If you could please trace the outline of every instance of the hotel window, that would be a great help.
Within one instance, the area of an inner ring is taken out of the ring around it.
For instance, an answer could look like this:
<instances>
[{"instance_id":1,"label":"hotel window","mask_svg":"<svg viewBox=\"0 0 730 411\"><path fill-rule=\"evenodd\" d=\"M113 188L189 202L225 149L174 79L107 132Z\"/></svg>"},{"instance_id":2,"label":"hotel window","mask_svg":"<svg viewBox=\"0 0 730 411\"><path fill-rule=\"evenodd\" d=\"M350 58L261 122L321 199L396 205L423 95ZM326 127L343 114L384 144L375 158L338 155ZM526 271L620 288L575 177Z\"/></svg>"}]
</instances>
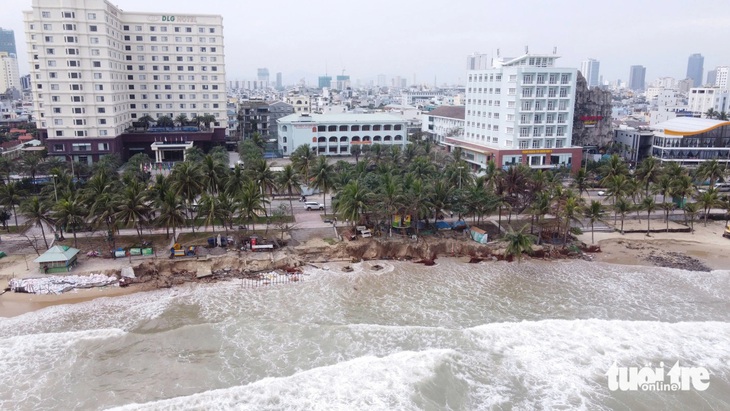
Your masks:
<instances>
[{"instance_id":1,"label":"hotel window","mask_svg":"<svg viewBox=\"0 0 730 411\"><path fill-rule=\"evenodd\" d=\"M537 77L537 84L544 84L545 82L545 75L543 74L538 74Z\"/></svg>"},{"instance_id":2,"label":"hotel window","mask_svg":"<svg viewBox=\"0 0 730 411\"><path fill-rule=\"evenodd\" d=\"M43 30L47 30L48 31L52 30L52 25L50 24L43 24Z\"/></svg>"},{"instance_id":3,"label":"hotel window","mask_svg":"<svg viewBox=\"0 0 730 411\"><path fill-rule=\"evenodd\" d=\"M567 106L568 102L566 101L560 101L559 104L559 109L562 110L567 110Z\"/></svg>"},{"instance_id":4,"label":"hotel window","mask_svg":"<svg viewBox=\"0 0 730 411\"><path fill-rule=\"evenodd\" d=\"M557 127L556 135L559 137L561 137L565 135L565 127L564 127L558 126L560 127Z\"/></svg>"},{"instance_id":5,"label":"hotel window","mask_svg":"<svg viewBox=\"0 0 730 411\"><path fill-rule=\"evenodd\" d=\"M56 114L61 114L61 108L55 107L53 109L53 113Z\"/></svg>"},{"instance_id":6,"label":"hotel window","mask_svg":"<svg viewBox=\"0 0 730 411\"><path fill-rule=\"evenodd\" d=\"M74 24L63 24L63 30L71 31L75 31L76 29L76 25Z\"/></svg>"},{"instance_id":7,"label":"hotel window","mask_svg":"<svg viewBox=\"0 0 730 411\"><path fill-rule=\"evenodd\" d=\"M560 91L560 97L567 97L568 95L568 88L561 88Z\"/></svg>"},{"instance_id":8,"label":"hotel window","mask_svg":"<svg viewBox=\"0 0 730 411\"><path fill-rule=\"evenodd\" d=\"M549 84L557 84L557 78L558 78L557 74L550 74L549 77Z\"/></svg>"},{"instance_id":9,"label":"hotel window","mask_svg":"<svg viewBox=\"0 0 730 411\"><path fill-rule=\"evenodd\" d=\"M529 137L530 133L530 128L528 127L521 127L520 130L520 137Z\"/></svg>"},{"instance_id":10,"label":"hotel window","mask_svg":"<svg viewBox=\"0 0 730 411\"><path fill-rule=\"evenodd\" d=\"M166 32L168 31L168 27L166 26L162 26L160 29L161 32Z\"/></svg>"},{"instance_id":11,"label":"hotel window","mask_svg":"<svg viewBox=\"0 0 730 411\"><path fill-rule=\"evenodd\" d=\"M547 110L554 110L555 108L555 102L553 101L548 101L547 106Z\"/></svg>"},{"instance_id":12,"label":"hotel window","mask_svg":"<svg viewBox=\"0 0 730 411\"><path fill-rule=\"evenodd\" d=\"M530 146L528 146L528 141L520 141L519 144L519 148L522 149L526 149Z\"/></svg>"},{"instance_id":13,"label":"hotel window","mask_svg":"<svg viewBox=\"0 0 730 411\"><path fill-rule=\"evenodd\" d=\"M98 31L98 27L95 25L90 25L89 27L89 31L93 32L97 32Z\"/></svg>"},{"instance_id":14,"label":"hotel window","mask_svg":"<svg viewBox=\"0 0 730 411\"><path fill-rule=\"evenodd\" d=\"M51 17L51 13L48 11L42 11L41 16L42 14L42 18L49 18Z\"/></svg>"},{"instance_id":15,"label":"hotel window","mask_svg":"<svg viewBox=\"0 0 730 411\"><path fill-rule=\"evenodd\" d=\"M569 84L570 79L570 75L568 74L562 74L561 77L561 84Z\"/></svg>"},{"instance_id":16,"label":"hotel window","mask_svg":"<svg viewBox=\"0 0 730 411\"><path fill-rule=\"evenodd\" d=\"M540 140L533 140L532 144L532 148L535 149L541 148L540 147Z\"/></svg>"},{"instance_id":17,"label":"hotel window","mask_svg":"<svg viewBox=\"0 0 730 411\"><path fill-rule=\"evenodd\" d=\"M558 140L556 140L556 148L562 148L564 145L564 140L560 139Z\"/></svg>"},{"instance_id":18,"label":"hotel window","mask_svg":"<svg viewBox=\"0 0 730 411\"><path fill-rule=\"evenodd\" d=\"M73 12L62 12L62 17L65 18L75 18L75 13Z\"/></svg>"},{"instance_id":19,"label":"hotel window","mask_svg":"<svg viewBox=\"0 0 730 411\"><path fill-rule=\"evenodd\" d=\"M45 36L44 39L44 41L48 43L53 42L53 37L51 36Z\"/></svg>"}]
</instances>

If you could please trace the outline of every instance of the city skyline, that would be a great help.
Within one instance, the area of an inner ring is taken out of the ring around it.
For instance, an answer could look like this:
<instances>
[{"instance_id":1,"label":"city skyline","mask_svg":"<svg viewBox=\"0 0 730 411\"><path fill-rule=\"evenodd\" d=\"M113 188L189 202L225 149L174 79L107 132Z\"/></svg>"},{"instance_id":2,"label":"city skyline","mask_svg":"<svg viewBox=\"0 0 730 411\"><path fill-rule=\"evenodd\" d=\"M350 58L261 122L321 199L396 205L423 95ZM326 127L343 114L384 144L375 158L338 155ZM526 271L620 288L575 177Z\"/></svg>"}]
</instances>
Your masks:
<instances>
[{"instance_id":1,"label":"city skyline","mask_svg":"<svg viewBox=\"0 0 730 411\"><path fill-rule=\"evenodd\" d=\"M647 68L646 78L647 84L660 77L684 78L688 55L700 52L705 58L705 67L728 65L722 42L706 42L711 32L714 39L730 37L730 10L713 8L712 16L704 12L712 3L706 1L688 10L678 1L667 1L660 9L641 6L629 1L618 1L605 13L605 18L596 19L595 10L573 0L559 4L524 2L488 2L466 1L444 13L435 8L439 3L406 1L396 3L374 0L367 8L326 1L305 4L281 2L281 7L253 4L239 8L221 0L213 0L203 3L186 0L161 0L152 4L139 0L119 0L112 3L125 10L158 12L162 15L219 14L224 18L227 80L256 80L257 68L266 67L274 73L282 72L284 84L293 84L305 76L309 85L316 85L317 77L324 74L337 75L344 71L352 80L378 83L378 76L384 74L389 78L399 76L421 84L465 83L465 57L475 52L494 56L498 48L502 56L520 56L527 45L532 53L551 53L556 46L561 66L579 68L581 62L591 56L601 62L601 76L607 81L626 80L630 65L641 64ZM21 75L28 73L28 57L21 11L31 9L32 0L20 0L4 5L4 12L0 18L0 27L15 31ZM529 14L519 14L519 25L513 19L497 17L514 15L514 10L531 9ZM617 18L623 27L636 27L631 30L615 30ZM641 27L653 27L650 33ZM489 24L484 24L484 17L489 17ZM565 10L572 10L566 19Z\"/></svg>"}]
</instances>

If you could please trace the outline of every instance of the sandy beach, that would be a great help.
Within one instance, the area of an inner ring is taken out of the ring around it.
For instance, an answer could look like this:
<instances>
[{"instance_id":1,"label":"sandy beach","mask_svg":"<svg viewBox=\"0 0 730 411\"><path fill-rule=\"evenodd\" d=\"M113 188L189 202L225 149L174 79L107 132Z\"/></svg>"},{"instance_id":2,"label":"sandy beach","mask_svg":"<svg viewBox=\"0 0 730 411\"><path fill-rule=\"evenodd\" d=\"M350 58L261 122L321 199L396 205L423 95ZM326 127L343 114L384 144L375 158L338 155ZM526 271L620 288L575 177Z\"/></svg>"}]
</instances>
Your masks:
<instances>
[{"instance_id":1,"label":"sandy beach","mask_svg":"<svg viewBox=\"0 0 730 411\"><path fill-rule=\"evenodd\" d=\"M649 237L643 232L628 233L623 235L618 232L596 232L594 236L595 244L600 246L601 252L591 254L593 261L606 263L627 265L656 266L692 265L709 270L729 269L730 265L730 239L723 238L724 221L710 221L706 227L701 222L695 223L695 233L675 232L653 232ZM11 317L50 306L64 304L71 304L88 301L98 298L124 295L156 288L151 284L137 284L124 288L115 286L111 287L77 290L59 295L39 295L7 292L0 296L0 317ZM105 259L82 256L78 267L72 274L87 274L98 273L111 274L129 266L136 267L146 262L156 261L163 263L168 258L138 257L130 262L126 259ZM36 264L32 263L33 256L13 255L0 260L0 289L6 289L9 278L42 276ZM327 260L329 245L319 239L313 239L304 245L296 247L295 251L310 256L319 255L321 261ZM634 221L625 221L625 230L638 230L646 227L646 223L644 219L641 223ZM578 239L588 245L591 245L591 232L578 235ZM657 219L653 224L653 228L660 228L661 220ZM256 254L249 257L259 259L265 256Z\"/></svg>"}]
</instances>

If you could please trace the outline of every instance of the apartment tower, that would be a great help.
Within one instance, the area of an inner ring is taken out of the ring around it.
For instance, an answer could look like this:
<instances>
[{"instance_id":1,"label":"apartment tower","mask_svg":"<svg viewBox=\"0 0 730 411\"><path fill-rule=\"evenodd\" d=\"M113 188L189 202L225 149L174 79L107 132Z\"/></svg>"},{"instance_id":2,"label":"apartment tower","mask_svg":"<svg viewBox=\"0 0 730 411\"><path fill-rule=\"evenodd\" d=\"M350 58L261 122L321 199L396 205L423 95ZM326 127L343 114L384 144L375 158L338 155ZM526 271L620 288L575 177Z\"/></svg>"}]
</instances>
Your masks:
<instances>
[{"instance_id":1,"label":"apartment tower","mask_svg":"<svg viewBox=\"0 0 730 411\"><path fill-rule=\"evenodd\" d=\"M107 154L117 153L126 158L138 152L166 151L166 156L155 152L157 161L174 161L182 158L180 151L193 144L207 147L225 139L225 128L216 129L227 122L222 16L216 15L191 15L174 12L154 13L123 11L106 0L33 0L32 10L23 12L35 107L40 129L45 131L49 155L90 163ZM216 119L205 127L170 130L143 133L138 120L145 116L178 118L183 114L189 119L209 115ZM155 149L155 143L177 142L181 147L166 146Z\"/></svg>"}]
</instances>

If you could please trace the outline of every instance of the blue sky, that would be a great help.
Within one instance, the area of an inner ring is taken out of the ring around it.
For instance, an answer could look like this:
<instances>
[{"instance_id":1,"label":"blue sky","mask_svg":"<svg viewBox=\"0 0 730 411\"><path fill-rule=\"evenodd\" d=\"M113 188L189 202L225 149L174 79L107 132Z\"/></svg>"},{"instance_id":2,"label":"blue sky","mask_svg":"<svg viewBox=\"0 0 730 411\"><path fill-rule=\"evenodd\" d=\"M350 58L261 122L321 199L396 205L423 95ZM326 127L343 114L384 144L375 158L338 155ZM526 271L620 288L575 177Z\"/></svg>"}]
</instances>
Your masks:
<instances>
[{"instance_id":1,"label":"blue sky","mask_svg":"<svg viewBox=\"0 0 730 411\"><path fill-rule=\"evenodd\" d=\"M549 1L456 0L451 2L427 0L386 0L344 1L323 0L297 1L271 0L263 2L228 0L118 0L112 2L124 10L156 12L181 15L198 13L221 14L224 18L227 79L254 80L257 67L268 67L272 77L282 71L285 83L293 83L304 76L310 81L327 70L330 74L347 73L352 79L373 80L379 74L405 77L410 85L415 77L417 83L452 83L464 79L466 55L476 51L493 55L497 48L504 55L519 55L527 45L531 52L550 53L557 46L561 66L579 67L581 60L592 56L600 61L600 74L607 80L628 79L629 66L639 64L647 67L647 82L662 76L684 78L688 55L699 52L705 57L705 73L716 66L730 64L730 8L726 1L626 1L622 0L600 1L553 0ZM28 67L21 11L31 8L32 0L1 0L0 27L16 30L21 73L27 73Z\"/></svg>"}]
</instances>

